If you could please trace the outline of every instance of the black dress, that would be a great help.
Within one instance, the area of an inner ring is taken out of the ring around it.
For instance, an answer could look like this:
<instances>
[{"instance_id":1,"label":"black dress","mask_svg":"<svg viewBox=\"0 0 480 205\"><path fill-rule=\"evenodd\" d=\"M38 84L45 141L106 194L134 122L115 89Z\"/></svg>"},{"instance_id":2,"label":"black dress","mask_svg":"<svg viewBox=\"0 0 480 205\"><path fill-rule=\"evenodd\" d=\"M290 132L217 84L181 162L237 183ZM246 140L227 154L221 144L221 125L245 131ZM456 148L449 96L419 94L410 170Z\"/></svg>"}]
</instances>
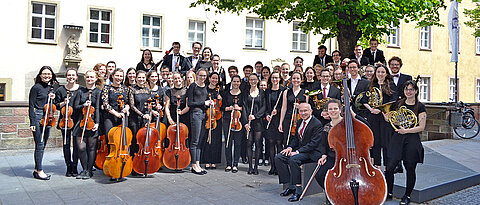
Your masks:
<instances>
[{"instance_id":1,"label":"black dress","mask_svg":"<svg viewBox=\"0 0 480 205\"><path fill-rule=\"evenodd\" d=\"M312 91L320 89L321 86L319 85L321 84L320 81L308 82L306 81L301 84L301 88L302 88L308 91Z\"/></svg>"},{"instance_id":2,"label":"black dress","mask_svg":"<svg viewBox=\"0 0 480 205\"><path fill-rule=\"evenodd\" d=\"M104 132L107 137L110 129L115 126L122 124L122 119L118 118L109 112L110 110L114 110L121 113L120 105L118 101L119 100L119 96L123 96L123 101L126 106L128 102L128 96L129 90L125 85L121 84L120 86L116 87L112 85L108 85L103 88L101 96L102 104L104 111ZM108 140L108 137L105 138Z\"/></svg>"},{"instance_id":3,"label":"black dress","mask_svg":"<svg viewBox=\"0 0 480 205\"><path fill-rule=\"evenodd\" d=\"M300 89L299 93L295 96L292 88L287 91L287 110L286 110L284 119L282 127L283 129L283 135L285 140L287 140L290 129L291 119L292 121L293 107L295 102L302 103L306 102L306 96L304 95L306 91L305 89Z\"/></svg>"},{"instance_id":4,"label":"black dress","mask_svg":"<svg viewBox=\"0 0 480 205\"><path fill-rule=\"evenodd\" d=\"M132 132L132 140L131 144L130 155L133 156L138 151L139 147L137 141L136 135L139 129L144 126L147 120L143 118L143 115L148 114L147 111L146 104L149 98L153 98L151 94L150 89L146 87L140 87L136 85L130 87L129 95L130 115L128 118L128 126Z\"/></svg>"},{"instance_id":5,"label":"black dress","mask_svg":"<svg viewBox=\"0 0 480 205\"><path fill-rule=\"evenodd\" d=\"M136 67L136 71L138 71L142 70L146 72L149 72L151 70L157 70L155 69L154 68L154 63L144 64L143 62L139 62ZM149 65L151 65L151 67L149 68L146 67Z\"/></svg>"},{"instance_id":6,"label":"black dress","mask_svg":"<svg viewBox=\"0 0 480 205\"><path fill-rule=\"evenodd\" d=\"M100 100L101 90L97 88L93 88L95 89L91 89L92 93L91 100L91 105L95 110L93 114L92 112L92 120L93 118L95 124L99 124L100 120ZM90 90L85 87L82 87L78 89L76 96L74 100L74 109L81 114L84 107L85 102L88 100L89 96ZM81 116L80 120L77 122L73 130L73 136L76 137L81 137L81 135L83 131L83 127L80 126L80 122L83 118L83 116ZM94 132L90 130L85 129L85 132L84 137L97 137L98 135L98 130Z\"/></svg>"},{"instance_id":7,"label":"black dress","mask_svg":"<svg viewBox=\"0 0 480 205\"><path fill-rule=\"evenodd\" d=\"M277 90L273 90L269 87L266 91L266 115L271 115L271 112L275 109L277 110L277 114L272 117L270 124L267 130L267 133L266 138L269 139L279 140L283 140L283 134L278 131L278 128L280 124L280 119L282 103L282 97L281 97L286 88L282 86ZM277 102L278 101L276 108L275 105Z\"/></svg>"},{"instance_id":8,"label":"black dress","mask_svg":"<svg viewBox=\"0 0 480 205\"><path fill-rule=\"evenodd\" d=\"M250 122L251 130L251 131L256 132L260 132L264 131L264 127L262 118L264 117L266 109L265 97L265 93L263 90L259 89L259 91L258 95L254 98L251 96L249 92L248 93L244 93L243 100L243 104L242 115L244 115L248 122L248 116L252 113L255 117L255 119ZM255 100L253 108L253 112L251 112L252 105L252 100L254 99Z\"/></svg>"},{"instance_id":9,"label":"black dress","mask_svg":"<svg viewBox=\"0 0 480 205\"><path fill-rule=\"evenodd\" d=\"M212 120L216 120L217 124L216 128L211 131L211 142L210 144L207 142L209 133L209 129L204 132L203 141L203 146L201 154L201 163L211 163L215 164L217 163L221 163L222 143L222 119L217 120L215 118ZM207 91L211 96L211 100L215 99L219 96L221 91L216 92L218 91L215 89L210 89L207 85Z\"/></svg>"},{"instance_id":10,"label":"black dress","mask_svg":"<svg viewBox=\"0 0 480 205\"><path fill-rule=\"evenodd\" d=\"M167 97L169 97L170 101L170 105L169 109L172 120L176 122L177 114L177 96L180 96L180 109L184 109L186 106L186 88L182 87L183 88L177 88L173 87L175 88L170 89L165 92ZM185 114L181 115L179 121L187 125L187 127L190 127L190 123L189 116L186 112Z\"/></svg>"}]
</instances>

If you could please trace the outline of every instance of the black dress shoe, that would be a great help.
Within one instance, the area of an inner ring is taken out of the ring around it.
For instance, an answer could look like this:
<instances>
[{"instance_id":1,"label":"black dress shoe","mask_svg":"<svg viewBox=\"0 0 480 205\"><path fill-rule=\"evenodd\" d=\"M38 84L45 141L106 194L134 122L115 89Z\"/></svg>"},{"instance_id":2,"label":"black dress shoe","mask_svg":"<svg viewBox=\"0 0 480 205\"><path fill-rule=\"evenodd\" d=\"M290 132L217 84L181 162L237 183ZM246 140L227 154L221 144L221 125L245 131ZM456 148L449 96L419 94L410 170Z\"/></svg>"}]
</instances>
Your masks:
<instances>
[{"instance_id":1,"label":"black dress shoe","mask_svg":"<svg viewBox=\"0 0 480 205\"><path fill-rule=\"evenodd\" d=\"M238 172L238 168L234 166L232 169L232 173L237 173Z\"/></svg>"},{"instance_id":2,"label":"black dress shoe","mask_svg":"<svg viewBox=\"0 0 480 205\"><path fill-rule=\"evenodd\" d=\"M87 171L83 171L83 169L76 177L76 179L82 179L85 175L86 177L87 172L86 174Z\"/></svg>"},{"instance_id":3,"label":"black dress shoe","mask_svg":"<svg viewBox=\"0 0 480 205\"><path fill-rule=\"evenodd\" d=\"M225 172L229 172L233 170L232 169L230 166L228 166L225 168Z\"/></svg>"},{"instance_id":4,"label":"black dress shoe","mask_svg":"<svg viewBox=\"0 0 480 205\"><path fill-rule=\"evenodd\" d=\"M73 165L67 165L67 170L65 176L68 177L73 177L72 166Z\"/></svg>"},{"instance_id":5,"label":"black dress shoe","mask_svg":"<svg viewBox=\"0 0 480 205\"><path fill-rule=\"evenodd\" d=\"M198 172L197 172L193 169L192 168L191 172L198 175L204 175L204 173L202 171Z\"/></svg>"},{"instance_id":6,"label":"black dress shoe","mask_svg":"<svg viewBox=\"0 0 480 205\"><path fill-rule=\"evenodd\" d=\"M403 173L403 166L399 163L395 168L394 170L394 174L399 173Z\"/></svg>"},{"instance_id":7,"label":"black dress shoe","mask_svg":"<svg viewBox=\"0 0 480 205\"><path fill-rule=\"evenodd\" d=\"M36 173L34 170L33 175L33 177L36 179L45 180L49 180L51 176L52 175L48 175L45 177L40 177L37 171Z\"/></svg>"},{"instance_id":8,"label":"black dress shoe","mask_svg":"<svg viewBox=\"0 0 480 205\"><path fill-rule=\"evenodd\" d=\"M248 162L247 158L242 158L242 162L243 164L247 164Z\"/></svg>"},{"instance_id":9,"label":"black dress shoe","mask_svg":"<svg viewBox=\"0 0 480 205\"><path fill-rule=\"evenodd\" d=\"M284 197L285 196L289 196L291 194L295 193L296 190L294 189L287 188L284 192L280 193L281 194L279 195Z\"/></svg>"},{"instance_id":10,"label":"black dress shoe","mask_svg":"<svg viewBox=\"0 0 480 205\"><path fill-rule=\"evenodd\" d=\"M72 177L76 177L78 174L78 170L76 165L73 165L72 168Z\"/></svg>"},{"instance_id":11,"label":"black dress shoe","mask_svg":"<svg viewBox=\"0 0 480 205\"><path fill-rule=\"evenodd\" d=\"M300 196L301 195L296 193L292 195L288 200L290 202L300 201L299 200Z\"/></svg>"},{"instance_id":12,"label":"black dress shoe","mask_svg":"<svg viewBox=\"0 0 480 205\"><path fill-rule=\"evenodd\" d=\"M269 166L270 165L269 160L264 160L264 166Z\"/></svg>"},{"instance_id":13,"label":"black dress shoe","mask_svg":"<svg viewBox=\"0 0 480 205\"><path fill-rule=\"evenodd\" d=\"M207 174L207 171L205 170L200 171L204 174Z\"/></svg>"},{"instance_id":14,"label":"black dress shoe","mask_svg":"<svg viewBox=\"0 0 480 205\"><path fill-rule=\"evenodd\" d=\"M399 204L402 205L408 205L410 202L410 197L405 195L404 195L401 200Z\"/></svg>"},{"instance_id":15,"label":"black dress shoe","mask_svg":"<svg viewBox=\"0 0 480 205\"><path fill-rule=\"evenodd\" d=\"M393 194L392 193L388 193L386 199L386 201L391 201L393 198Z\"/></svg>"},{"instance_id":16,"label":"black dress shoe","mask_svg":"<svg viewBox=\"0 0 480 205\"><path fill-rule=\"evenodd\" d=\"M253 175L253 169L251 168L249 168L247 172L247 174L251 175L252 173Z\"/></svg>"},{"instance_id":17,"label":"black dress shoe","mask_svg":"<svg viewBox=\"0 0 480 205\"><path fill-rule=\"evenodd\" d=\"M213 163L210 167L211 170L212 168L212 170L216 169L216 166L212 166L214 165Z\"/></svg>"},{"instance_id":18,"label":"black dress shoe","mask_svg":"<svg viewBox=\"0 0 480 205\"><path fill-rule=\"evenodd\" d=\"M253 172L254 175L258 175L259 174L258 169L254 169Z\"/></svg>"}]
</instances>

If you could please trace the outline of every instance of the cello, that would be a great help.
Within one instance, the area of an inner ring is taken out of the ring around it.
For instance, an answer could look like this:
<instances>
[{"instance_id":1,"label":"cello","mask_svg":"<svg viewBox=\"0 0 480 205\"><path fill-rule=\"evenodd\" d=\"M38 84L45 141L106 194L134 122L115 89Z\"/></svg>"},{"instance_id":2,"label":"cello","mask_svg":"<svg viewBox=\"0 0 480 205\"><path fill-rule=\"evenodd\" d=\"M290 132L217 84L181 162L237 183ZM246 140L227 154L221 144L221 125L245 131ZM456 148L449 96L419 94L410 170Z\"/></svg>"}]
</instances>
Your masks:
<instances>
[{"instance_id":1,"label":"cello","mask_svg":"<svg viewBox=\"0 0 480 205\"><path fill-rule=\"evenodd\" d=\"M108 152L108 144L107 144L105 135L101 135L98 140L97 151L96 159L95 163L95 167L101 170L103 170L105 159L106 161L106 157L109 153Z\"/></svg>"},{"instance_id":2,"label":"cello","mask_svg":"<svg viewBox=\"0 0 480 205\"><path fill-rule=\"evenodd\" d=\"M163 115L163 113L161 109L159 100L159 96L157 93L155 96L155 101L157 106L157 110L159 113L159 115L156 120L155 124L152 123L150 126L156 128L159 133L158 141L155 145L155 151L156 155L160 160L160 167L164 166L163 160L163 156L165 148L164 143L166 135L166 128L165 124L160 121L160 120Z\"/></svg>"},{"instance_id":3,"label":"cello","mask_svg":"<svg viewBox=\"0 0 480 205\"><path fill-rule=\"evenodd\" d=\"M56 107L54 103L52 98L50 98L50 93L53 93L53 87L50 87L49 96L47 102L48 103L44 105L44 110L45 112L43 117L40 122L40 123L43 127L42 134L40 141L41 142L43 142L45 131L47 126L54 127L56 123L55 120L54 114L56 110Z\"/></svg>"},{"instance_id":4,"label":"cello","mask_svg":"<svg viewBox=\"0 0 480 205\"><path fill-rule=\"evenodd\" d=\"M74 123L71 117L73 112L73 109L70 105L69 107L70 101L70 92L68 89L66 92L67 96L66 97L66 102L65 106L61 109L61 113L64 117L60 119L59 123L59 127L63 129L64 129L64 145L68 144L67 143L66 141L67 135L67 133L68 129L72 129L74 125Z\"/></svg>"},{"instance_id":5,"label":"cello","mask_svg":"<svg viewBox=\"0 0 480 205\"><path fill-rule=\"evenodd\" d=\"M370 160L369 150L373 145L373 134L369 127L360 121L353 118L350 108L350 101L348 92L344 92L345 114L345 118L332 128L329 132L328 138L329 146L335 150L335 166L327 172L325 180L325 191L328 199L334 204L363 204L383 204L386 198L387 194L385 177L380 169L374 167ZM344 88L348 88L346 75L344 73L343 80L343 84Z\"/></svg>"},{"instance_id":6,"label":"cello","mask_svg":"<svg viewBox=\"0 0 480 205\"><path fill-rule=\"evenodd\" d=\"M132 170L132 158L129 154L129 149L131 142L132 138L132 134L131 130L127 126L127 118L126 113L122 118L122 124L118 126L111 128L108 133L108 139L110 147L110 152L105 161L103 170L106 176L112 177L117 179L117 181L121 181L124 176L128 176ZM120 106L120 110L123 110L125 106L123 99L123 95L118 96L118 102Z\"/></svg>"},{"instance_id":7,"label":"cello","mask_svg":"<svg viewBox=\"0 0 480 205\"><path fill-rule=\"evenodd\" d=\"M136 135L139 146L139 151L135 155L133 162L133 170L138 173L144 173L145 178L149 174L151 174L159 170L161 163L160 165L161 158L157 156L155 152L154 147L158 140L159 134L158 130L150 125L152 116L152 100L153 99L149 98L147 104L147 109L149 113L149 118L148 122L144 127L140 128Z\"/></svg>"},{"instance_id":8,"label":"cello","mask_svg":"<svg viewBox=\"0 0 480 205\"><path fill-rule=\"evenodd\" d=\"M187 126L179 121L180 118L178 112L180 108L180 96L177 96L177 105L176 120L176 124L170 125L167 131L167 136L169 143L168 147L165 150L163 158L163 162L167 168L172 169L176 171L180 170L186 167L190 164L191 158L189 150L190 149L186 147L185 143L188 136L188 130Z\"/></svg>"}]
</instances>

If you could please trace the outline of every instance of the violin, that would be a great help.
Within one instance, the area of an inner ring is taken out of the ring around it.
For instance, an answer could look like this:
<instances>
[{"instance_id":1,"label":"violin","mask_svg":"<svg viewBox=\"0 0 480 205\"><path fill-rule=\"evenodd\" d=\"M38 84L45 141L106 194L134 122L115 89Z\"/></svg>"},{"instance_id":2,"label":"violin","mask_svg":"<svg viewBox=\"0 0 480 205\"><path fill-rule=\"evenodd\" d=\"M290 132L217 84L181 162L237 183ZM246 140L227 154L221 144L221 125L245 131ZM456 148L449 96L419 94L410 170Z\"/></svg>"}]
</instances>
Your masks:
<instances>
[{"instance_id":1,"label":"violin","mask_svg":"<svg viewBox=\"0 0 480 205\"><path fill-rule=\"evenodd\" d=\"M53 93L53 87L50 87L49 95L48 98L47 102L44 106L44 110L45 112L42 119L41 119L40 123L43 127L42 135L40 140L43 142L44 134L45 134L45 130L47 126L54 127L56 123L55 120L54 114L56 111L56 107L54 103L52 98L50 98L50 93Z\"/></svg>"},{"instance_id":2,"label":"violin","mask_svg":"<svg viewBox=\"0 0 480 205\"><path fill-rule=\"evenodd\" d=\"M159 137L157 142L155 145L155 151L156 155L160 160L160 167L163 167L164 165L163 160L163 156L165 148L164 142L166 137L166 129L167 131L165 124L160 121L161 117L160 113L162 113L163 114L161 109L159 105L160 105L159 99L159 95L157 93L155 96L155 102L157 106L157 111L159 112L159 116L157 118L155 123L153 124L152 122L150 126L155 127L159 133Z\"/></svg>"},{"instance_id":3,"label":"violin","mask_svg":"<svg viewBox=\"0 0 480 205\"><path fill-rule=\"evenodd\" d=\"M222 101L223 100L217 98L220 96L219 92L220 88L220 87L218 84L216 88L217 93L217 97L215 100L214 98L215 112L215 118L216 120L220 120L222 116L222 114L220 108L222 105Z\"/></svg>"},{"instance_id":4,"label":"violin","mask_svg":"<svg viewBox=\"0 0 480 205\"><path fill-rule=\"evenodd\" d=\"M132 158L129 153L129 149L131 142L133 136L131 130L127 126L127 117L123 115L122 120L122 124L117 126L110 129L108 133L108 139L110 147L110 152L105 161L103 170L106 176L116 178L119 182L124 176L128 176L132 171ZM120 110L123 110L125 106L123 99L123 95L118 96L118 102L120 106Z\"/></svg>"},{"instance_id":5,"label":"violin","mask_svg":"<svg viewBox=\"0 0 480 205\"><path fill-rule=\"evenodd\" d=\"M215 106L214 104L210 104L210 105L206 112L207 116L207 118L205 126L208 131L209 129L207 141L210 145L211 141L212 130L217 128L217 122L215 114L216 112ZM208 94L209 100L213 100L211 99L211 95L210 93Z\"/></svg>"},{"instance_id":6,"label":"violin","mask_svg":"<svg viewBox=\"0 0 480 205\"><path fill-rule=\"evenodd\" d=\"M163 158L163 162L167 168L175 170L175 171L180 170L186 167L190 164L191 158L189 150L190 149L186 147L185 143L188 136L188 130L187 126L179 121L180 118L178 112L176 112L176 124L170 125L167 131L167 137L169 142L168 146L165 150ZM180 102L180 96L177 96L177 110L179 110Z\"/></svg>"},{"instance_id":7,"label":"violin","mask_svg":"<svg viewBox=\"0 0 480 205\"><path fill-rule=\"evenodd\" d=\"M97 148L97 153L95 163L95 167L103 171L104 163L106 161L106 157L109 153L108 152L108 146L107 144L105 135L100 135L102 136L99 136Z\"/></svg>"},{"instance_id":8,"label":"violin","mask_svg":"<svg viewBox=\"0 0 480 205\"><path fill-rule=\"evenodd\" d=\"M83 141L83 138L86 130L92 130L95 124L95 123L93 120L93 115L95 111L95 108L91 106L91 102L88 106L83 108L82 111L84 117L83 118L80 122L80 127L84 127L83 128L81 136L81 141ZM88 101L91 101L92 94L92 90L89 91Z\"/></svg>"},{"instance_id":9,"label":"violin","mask_svg":"<svg viewBox=\"0 0 480 205\"><path fill-rule=\"evenodd\" d=\"M343 96L345 100L345 117L329 131L328 140L329 146L335 150L335 166L327 172L325 180L325 191L328 199L334 204L383 204L387 196L386 183L385 178L382 171L374 167L370 160L369 150L373 145L373 135L369 127L360 121L352 117L348 92L344 92ZM343 80L343 86L347 89L347 79L344 73Z\"/></svg>"},{"instance_id":10,"label":"violin","mask_svg":"<svg viewBox=\"0 0 480 205\"><path fill-rule=\"evenodd\" d=\"M231 131L239 131L242 129L242 125L240 121L241 114L240 110L235 109L236 105L238 105L238 101L237 96L235 96L234 101L234 108L231 113L231 118L229 128L230 128L228 133L226 147L228 147L229 143L230 135Z\"/></svg>"},{"instance_id":11,"label":"violin","mask_svg":"<svg viewBox=\"0 0 480 205\"><path fill-rule=\"evenodd\" d=\"M300 116L298 112L298 108L294 107L296 106L294 104L293 114L292 112L292 117L289 130L290 129L287 139L287 146L289 143L290 136L295 135L297 126L297 122L300 118ZM296 97L296 101L297 105L299 103L299 99L297 98Z\"/></svg>"},{"instance_id":12,"label":"violin","mask_svg":"<svg viewBox=\"0 0 480 205\"><path fill-rule=\"evenodd\" d=\"M59 123L59 127L63 129L64 127L65 129L65 135L63 136L66 136L67 130L73 128L74 124L74 123L71 117L73 112L73 109L70 105L69 107L70 101L70 91L67 90L66 103L64 107L62 107L61 112L61 113L64 117L60 119Z\"/></svg>"},{"instance_id":13,"label":"violin","mask_svg":"<svg viewBox=\"0 0 480 205\"><path fill-rule=\"evenodd\" d=\"M133 162L133 170L138 173L144 173L145 178L149 174L154 173L159 170L161 164L160 163L161 159L157 155L154 148L159 138L159 133L156 128L151 126L152 110L152 102L153 102L151 98L149 98L147 104L147 109L150 117L145 127L140 128L136 135L139 147L139 151L135 155Z\"/></svg>"}]
</instances>

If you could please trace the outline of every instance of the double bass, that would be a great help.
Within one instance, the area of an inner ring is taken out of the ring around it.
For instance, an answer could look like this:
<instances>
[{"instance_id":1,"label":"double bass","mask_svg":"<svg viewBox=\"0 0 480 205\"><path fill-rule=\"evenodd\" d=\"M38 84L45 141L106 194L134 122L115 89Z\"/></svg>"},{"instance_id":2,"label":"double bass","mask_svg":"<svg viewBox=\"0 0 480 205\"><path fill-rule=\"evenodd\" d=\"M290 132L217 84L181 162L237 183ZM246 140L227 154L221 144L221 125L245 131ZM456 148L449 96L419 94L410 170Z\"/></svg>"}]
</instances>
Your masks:
<instances>
[{"instance_id":1,"label":"double bass","mask_svg":"<svg viewBox=\"0 0 480 205\"><path fill-rule=\"evenodd\" d=\"M155 123L153 123L149 126L154 127L155 127L159 133L158 141L155 145L155 150L154 150L156 154L160 160L160 167L164 166L163 160L163 156L165 148L164 143L166 136L166 128L165 124L160 121L160 120L163 115L163 113L160 106L161 106L159 100L159 96L157 93L155 96L155 101L157 106L157 110L159 114L157 118Z\"/></svg>"},{"instance_id":2,"label":"double bass","mask_svg":"<svg viewBox=\"0 0 480 205\"><path fill-rule=\"evenodd\" d=\"M131 130L127 126L127 118L126 113L122 118L122 124L118 126L111 128L108 133L108 139L110 147L110 152L105 161L103 169L105 175L110 177L115 178L119 181L125 176L129 176L132 171L132 158L129 153L129 149L132 139L132 134ZM118 96L118 101L120 106L120 110L123 110L125 106L123 99L123 95Z\"/></svg>"},{"instance_id":3,"label":"double bass","mask_svg":"<svg viewBox=\"0 0 480 205\"><path fill-rule=\"evenodd\" d=\"M374 167L370 160L369 150L373 145L373 134L369 127L360 121L353 118L350 108L350 101L348 92L344 92L345 114L345 118L332 128L329 132L328 138L329 146L335 150L335 166L327 172L325 180L325 191L328 199L334 204L356 204L383 204L386 198L387 194L385 177L380 169ZM348 89L346 76L344 73L343 80L343 87Z\"/></svg>"},{"instance_id":4,"label":"double bass","mask_svg":"<svg viewBox=\"0 0 480 205\"><path fill-rule=\"evenodd\" d=\"M44 109L45 113L44 113L43 117L40 122L41 126L43 126L42 135L40 141L41 142L43 142L45 131L47 126L54 127L56 123L55 120L54 114L56 111L56 107L54 103L52 98L50 98L50 93L53 93L53 87L50 87L49 94L47 102L48 103L44 105Z\"/></svg>"},{"instance_id":5,"label":"double bass","mask_svg":"<svg viewBox=\"0 0 480 205\"><path fill-rule=\"evenodd\" d=\"M152 100L153 99L149 98L147 104L147 109L150 117L147 124L138 131L136 135L137 139L137 142L139 146L139 151L135 155L133 162L133 170L138 173L144 173L145 178L149 174L154 173L159 170L161 163L160 165L161 158L159 158L155 151L154 147L157 142L159 137L159 133L156 128L151 126L152 110Z\"/></svg>"},{"instance_id":6,"label":"double bass","mask_svg":"<svg viewBox=\"0 0 480 205\"><path fill-rule=\"evenodd\" d=\"M165 150L163 158L164 165L168 168L177 171L182 169L186 167L190 164L191 158L189 150L186 146L185 143L188 136L188 130L187 126L179 121L180 118L178 112L180 108L180 96L177 96L177 105L176 120L176 124L170 125L167 131L167 136L169 143L168 147Z\"/></svg>"}]
</instances>

